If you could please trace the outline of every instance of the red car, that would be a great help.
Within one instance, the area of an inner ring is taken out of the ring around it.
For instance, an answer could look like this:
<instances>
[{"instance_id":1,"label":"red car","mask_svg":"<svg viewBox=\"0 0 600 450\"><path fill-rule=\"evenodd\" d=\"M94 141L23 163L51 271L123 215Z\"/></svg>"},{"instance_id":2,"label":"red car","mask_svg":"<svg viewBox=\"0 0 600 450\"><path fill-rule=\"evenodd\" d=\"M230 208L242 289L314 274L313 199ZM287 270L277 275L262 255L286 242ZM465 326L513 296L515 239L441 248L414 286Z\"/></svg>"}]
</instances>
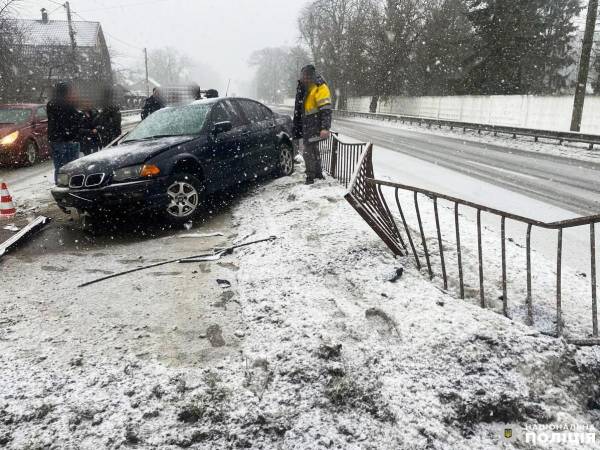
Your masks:
<instances>
[{"instance_id":1,"label":"red car","mask_svg":"<svg viewBox=\"0 0 600 450\"><path fill-rule=\"evenodd\" d=\"M0 106L0 166L8 166L31 165L50 156L50 150L47 132L48 124L45 104L7 104Z\"/></svg>"}]
</instances>

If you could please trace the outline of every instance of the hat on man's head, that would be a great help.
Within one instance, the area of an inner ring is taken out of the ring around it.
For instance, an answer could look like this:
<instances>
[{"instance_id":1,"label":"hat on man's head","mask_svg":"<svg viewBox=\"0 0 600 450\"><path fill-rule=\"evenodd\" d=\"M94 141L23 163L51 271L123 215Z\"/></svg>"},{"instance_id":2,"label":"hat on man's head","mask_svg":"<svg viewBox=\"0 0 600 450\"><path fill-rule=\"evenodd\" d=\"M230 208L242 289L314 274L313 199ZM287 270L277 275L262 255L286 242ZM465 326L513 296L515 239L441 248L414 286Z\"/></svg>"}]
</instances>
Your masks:
<instances>
[{"instance_id":1,"label":"hat on man's head","mask_svg":"<svg viewBox=\"0 0 600 450\"><path fill-rule=\"evenodd\" d=\"M304 74L315 75L316 73L316 69L314 65L310 64L308 64L301 69L301 73Z\"/></svg>"}]
</instances>

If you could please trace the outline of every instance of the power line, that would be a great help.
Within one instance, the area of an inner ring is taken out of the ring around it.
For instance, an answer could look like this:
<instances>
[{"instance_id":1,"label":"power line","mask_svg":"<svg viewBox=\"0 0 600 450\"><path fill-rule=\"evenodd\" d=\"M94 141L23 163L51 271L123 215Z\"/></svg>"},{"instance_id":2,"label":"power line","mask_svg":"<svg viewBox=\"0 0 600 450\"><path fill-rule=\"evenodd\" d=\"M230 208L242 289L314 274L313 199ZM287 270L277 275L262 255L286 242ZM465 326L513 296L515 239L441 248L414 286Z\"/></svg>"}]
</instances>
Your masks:
<instances>
[{"instance_id":1,"label":"power line","mask_svg":"<svg viewBox=\"0 0 600 450\"><path fill-rule=\"evenodd\" d=\"M111 6L86 10L82 11L83 13L101 11L109 10L118 9L129 7L139 6L143 6L152 4L163 3L172 0L152 0L148 1L134 3L124 4L116 6Z\"/></svg>"},{"instance_id":2,"label":"power line","mask_svg":"<svg viewBox=\"0 0 600 450\"><path fill-rule=\"evenodd\" d=\"M143 50L144 48L140 46L132 44L124 40L119 38L105 30L104 29L104 33L119 42L130 47L134 48L138 50ZM75 11L72 11L73 14L77 16L81 19L85 21L87 21L87 19L85 18L79 13Z\"/></svg>"}]
</instances>

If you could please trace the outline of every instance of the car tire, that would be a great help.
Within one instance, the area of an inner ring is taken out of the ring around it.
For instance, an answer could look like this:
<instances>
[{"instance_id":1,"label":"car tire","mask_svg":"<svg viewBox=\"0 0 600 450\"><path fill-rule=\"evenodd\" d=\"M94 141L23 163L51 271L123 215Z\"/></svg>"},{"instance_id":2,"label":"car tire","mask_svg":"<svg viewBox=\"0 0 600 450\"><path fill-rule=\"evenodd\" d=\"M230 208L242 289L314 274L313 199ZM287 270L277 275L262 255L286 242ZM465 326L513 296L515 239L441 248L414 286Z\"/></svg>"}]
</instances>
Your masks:
<instances>
[{"instance_id":1,"label":"car tire","mask_svg":"<svg viewBox=\"0 0 600 450\"><path fill-rule=\"evenodd\" d=\"M28 140L25 145L25 161L26 165L31 166L35 164L39 161L39 150L37 144L32 140Z\"/></svg>"},{"instance_id":2,"label":"car tire","mask_svg":"<svg viewBox=\"0 0 600 450\"><path fill-rule=\"evenodd\" d=\"M205 187L203 182L195 176L189 173L181 172L171 176L168 183L166 192L169 202L164 212L165 216L170 222L178 224L184 224L195 218L199 212L205 195Z\"/></svg>"},{"instance_id":3,"label":"car tire","mask_svg":"<svg viewBox=\"0 0 600 450\"><path fill-rule=\"evenodd\" d=\"M281 143L280 147L277 170L277 176L280 177L289 176L293 174L294 170L294 151L292 145L287 143Z\"/></svg>"}]
</instances>

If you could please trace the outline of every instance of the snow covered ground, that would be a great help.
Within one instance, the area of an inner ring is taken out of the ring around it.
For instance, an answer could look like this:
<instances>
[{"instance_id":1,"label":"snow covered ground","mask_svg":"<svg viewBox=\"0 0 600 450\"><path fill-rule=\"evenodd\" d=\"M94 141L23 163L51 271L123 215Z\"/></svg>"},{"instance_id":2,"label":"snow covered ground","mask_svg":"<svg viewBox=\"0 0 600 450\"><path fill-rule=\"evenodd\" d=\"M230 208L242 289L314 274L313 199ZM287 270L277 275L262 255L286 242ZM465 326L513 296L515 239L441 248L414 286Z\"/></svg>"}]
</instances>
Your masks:
<instances>
[{"instance_id":1,"label":"snow covered ground","mask_svg":"<svg viewBox=\"0 0 600 450\"><path fill-rule=\"evenodd\" d=\"M300 174L257 185L214 219L207 220L197 232L223 231L226 236L196 240L177 238L177 233L110 244L111 237L81 242L79 248L33 255L26 248L3 261L0 311L0 444L12 448L116 448L130 445L139 448L353 448L454 449L527 448L517 425L547 424L600 426L598 379L600 375L600 354L596 348L577 348L475 305L476 292L468 291L470 300L460 301L438 289L406 259L394 259L381 242L343 199L343 189L330 180L306 188ZM207 248L236 240L247 240L276 235L275 242L245 248L217 263L167 266L82 289L74 288L79 280L137 265L138 254L145 262L190 254L190 247ZM534 260L547 275L552 264L541 255ZM505 423L512 424L513 438L503 438ZM400 266L405 271L398 281L388 281ZM232 288L220 288L215 279L229 279ZM566 448L559 442L538 448ZM599 448L595 443L568 448ZM37 239L57 240L42 233Z\"/></svg>"}]
</instances>

